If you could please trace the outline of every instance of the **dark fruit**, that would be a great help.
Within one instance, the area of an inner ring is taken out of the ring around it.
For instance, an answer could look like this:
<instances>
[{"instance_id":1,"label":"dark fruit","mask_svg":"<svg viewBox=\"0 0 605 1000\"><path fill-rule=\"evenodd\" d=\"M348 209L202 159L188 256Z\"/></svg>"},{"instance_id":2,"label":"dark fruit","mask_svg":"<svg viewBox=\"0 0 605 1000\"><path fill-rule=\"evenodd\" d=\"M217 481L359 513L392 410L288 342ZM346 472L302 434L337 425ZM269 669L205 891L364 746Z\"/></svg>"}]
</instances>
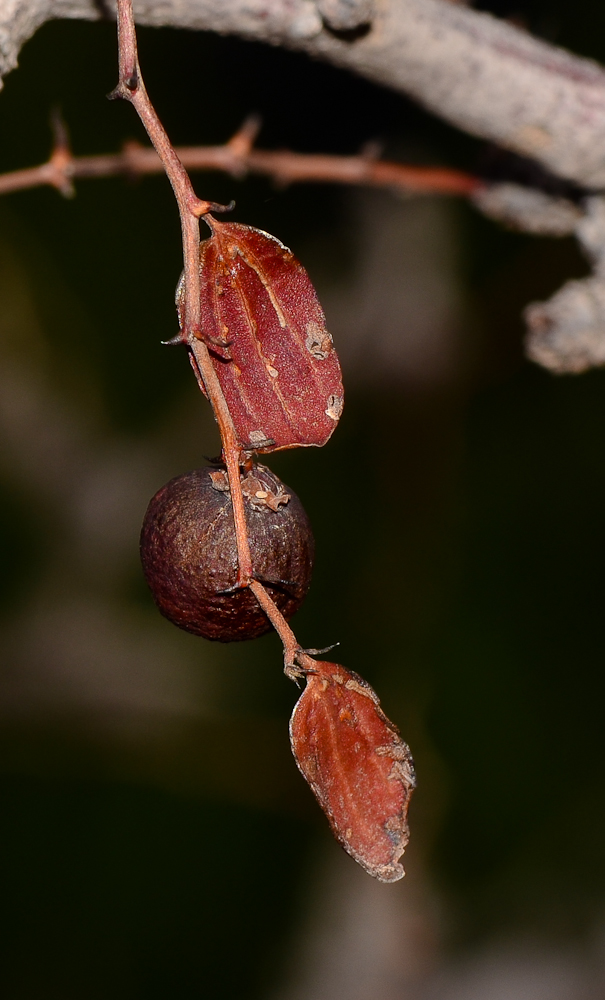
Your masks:
<instances>
[{"instance_id":1,"label":"dark fruit","mask_svg":"<svg viewBox=\"0 0 605 1000\"><path fill-rule=\"evenodd\" d=\"M222 467L207 467L179 476L162 487L151 501L145 516L141 536L141 558L146 579L161 613L180 628L209 639L227 642L254 638L270 630L270 623L249 588L233 590L237 576L237 556L234 523L227 476ZM300 607L309 587L314 553L314 542L309 520L297 496L264 466L256 465L241 480L254 575L265 587L282 614L289 619Z\"/></svg>"}]
</instances>

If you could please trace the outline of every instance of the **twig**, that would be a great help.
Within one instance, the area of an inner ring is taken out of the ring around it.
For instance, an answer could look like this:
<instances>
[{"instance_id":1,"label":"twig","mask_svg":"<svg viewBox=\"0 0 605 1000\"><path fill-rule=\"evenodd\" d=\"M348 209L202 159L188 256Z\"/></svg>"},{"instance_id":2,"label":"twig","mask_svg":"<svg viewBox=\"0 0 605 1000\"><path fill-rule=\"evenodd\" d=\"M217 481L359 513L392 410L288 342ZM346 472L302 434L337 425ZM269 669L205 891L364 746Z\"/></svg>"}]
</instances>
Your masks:
<instances>
[{"instance_id":1,"label":"twig","mask_svg":"<svg viewBox=\"0 0 605 1000\"><path fill-rule=\"evenodd\" d=\"M139 66L135 31L131 0L118 0L119 83L109 98L123 98L133 104L163 165L176 197L181 221L185 281L184 314L182 334L193 356L218 423L228 475L235 526L238 560L238 586L247 586L252 574L252 565L246 527L243 497L240 482L240 462L241 448L226 401L207 348L202 339L201 320L199 264L199 219L207 215L211 210L220 211L222 207L196 197L187 173L168 137L147 94Z\"/></svg>"},{"instance_id":2,"label":"twig","mask_svg":"<svg viewBox=\"0 0 605 1000\"><path fill-rule=\"evenodd\" d=\"M218 32L297 49L412 97L439 117L476 136L534 158L555 173L592 189L605 187L605 71L594 62L575 56L487 13L441 0L382 0L375 4L369 32L349 40L327 29L316 4L306 0L266 0L262 3L240 0L146 0L140 6L139 23ZM98 19L105 4L88 0L23 0L0 4L0 73L2 77L16 65L20 46L45 21L56 17Z\"/></svg>"},{"instance_id":3,"label":"twig","mask_svg":"<svg viewBox=\"0 0 605 1000\"><path fill-rule=\"evenodd\" d=\"M190 170L220 170L239 178L251 173L268 176L281 184L316 182L382 187L414 194L472 195L484 185L480 178L460 171L444 168L413 166L394 162L375 160L365 156L333 156L325 154L303 154L285 150L276 151L238 148L241 130L226 145L173 148L182 166ZM135 142L127 142L121 153L90 156L72 156L68 151L55 148L48 163L0 175L0 194L49 185L66 194L66 184L78 179L101 178L116 176L137 177L162 173L165 167L155 150L146 148Z\"/></svg>"},{"instance_id":4,"label":"twig","mask_svg":"<svg viewBox=\"0 0 605 1000\"><path fill-rule=\"evenodd\" d=\"M182 326L182 335L190 350L193 369L205 389L218 422L227 469L235 525L238 561L237 587L249 586L283 643L285 668L290 677L297 677L296 666L310 669L311 659L300 647L291 629L261 583L253 579L253 570L248 539L240 477L240 463L242 451L226 401L206 347L201 338L200 278L199 269L199 218L205 217L211 229L213 220L208 212L222 208L196 197L187 173L159 120L145 89L138 61L132 4L132 0L118 0L119 84L110 97L123 97L134 105L162 162L175 194L180 213L183 241L185 287L184 320ZM242 135L230 144L236 155L246 139Z\"/></svg>"},{"instance_id":5,"label":"twig","mask_svg":"<svg viewBox=\"0 0 605 1000\"><path fill-rule=\"evenodd\" d=\"M287 670L295 665L297 655L300 651L300 646L293 632L287 623L286 620L268 594L265 588L259 581L252 579L249 586L280 638L284 649L284 661Z\"/></svg>"},{"instance_id":6,"label":"twig","mask_svg":"<svg viewBox=\"0 0 605 1000\"><path fill-rule=\"evenodd\" d=\"M259 581L252 579L249 584L250 587L281 640L284 651L285 672L290 679L294 679L313 670L314 662L308 651L302 649L286 620L268 594L265 588ZM316 650L310 652L323 652Z\"/></svg>"}]
</instances>

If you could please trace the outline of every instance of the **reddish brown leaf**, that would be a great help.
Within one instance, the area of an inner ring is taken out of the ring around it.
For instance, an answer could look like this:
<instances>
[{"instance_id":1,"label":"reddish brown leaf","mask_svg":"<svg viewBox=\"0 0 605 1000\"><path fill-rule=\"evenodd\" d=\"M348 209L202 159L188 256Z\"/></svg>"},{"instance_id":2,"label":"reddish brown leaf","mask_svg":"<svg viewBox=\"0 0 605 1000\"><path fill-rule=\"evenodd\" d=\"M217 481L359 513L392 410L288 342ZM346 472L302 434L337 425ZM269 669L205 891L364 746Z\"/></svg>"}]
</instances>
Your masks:
<instances>
[{"instance_id":1,"label":"reddish brown leaf","mask_svg":"<svg viewBox=\"0 0 605 1000\"><path fill-rule=\"evenodd\" d=\"M333 432L343 408L343 392L340 367L319 301L306 271L289 250L271 235L242 224L221 222L208 217L213 235L200 246L202 336L208 347L240 440L245 448L264 453L284 448L325 444ZM183 282L177 290L177 305L182 323Z\"/></svg>"},{"instance_id":2,"label":"reddish brown leaf","mask_svg":"<svg viewBox=\"0 0 605 1000\"><path fill-rule=\"evenodd\" d=\"M310 785L329 820L335 835L349 854L371 875L384 882L393 882L404 876L404 869L398 862L409 840L407 814L409 802L415 783L413 764L408 746L402 741L396 728L381 711L377 694L361 677L339 665L316 660L316 673L308 674L306 687L294 709L290 724L291 745L298 767Z\"/></svg>"}]
</instances>

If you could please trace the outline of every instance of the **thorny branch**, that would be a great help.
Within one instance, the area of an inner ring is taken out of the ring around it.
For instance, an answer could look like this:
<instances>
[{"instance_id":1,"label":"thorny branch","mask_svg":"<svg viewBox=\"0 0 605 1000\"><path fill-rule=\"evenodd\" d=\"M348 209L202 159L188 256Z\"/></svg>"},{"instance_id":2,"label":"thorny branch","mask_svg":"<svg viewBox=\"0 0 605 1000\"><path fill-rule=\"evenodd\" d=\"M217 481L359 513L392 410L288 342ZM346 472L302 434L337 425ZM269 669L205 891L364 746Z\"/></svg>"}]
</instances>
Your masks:
<instances>
[{"instance_id":1,"label":"thorny branch","mask_svg":"<svg viewBox=\"0 0 605 1000\"><path fill-rule=\"evenodd\" d=\"M249 585L268 618L282 641L284 652L285 671L288 677L293 680L305 673L313 672L314 661L308 653L317 653L324 652L328 650L303 650L300 646L295 635L282 614L272 600L263 585L258 581L252 579Z\"/></svg>"},{"instance_id":2,"label":"thorny branch","mask_svg":"<svg viewBox=\"0 0 605 1000\"><path fill-rule=\"evenodd\" d=\"M222 211L221 206L197 198L188 175L172 145L149 99L140 70L131 0L118 0L118 19L119 83L109 97L127 99L135 108L163 165L176 197L181 221L185 283L183 337L194 359L194 368L199 372L219 426L229 480L235 524L238 556L238 585L246 586L252 574L252 568L240 481L240 464L241 444L237 437L231 416L207 349L202 339L200 316L199 238L199 219L212 211ZM212 226L210 216L207 223Z\"/></svg>"},{"instance_id":3,"label":"thorny branch","mask_svg":"<svg viewBox=\"0 0 605 1000\"><path fill-rule=\"evenodd\" d=\"M264 175L283 185L302 182L326 182L383 187L415 194L431 193L457 195L472 195L483 185L480 178L454 169L416 166L379 160L366 151L356 156L335 156L324 154L304 154L283 150L273 151L252 148L259 126L258 119L249 118L230 141L221 146L175 147L174 151L183 167L190 170L218 170L226 172L239 179L250 173ZM56 144L48 163L0 175L0 194L49 185L68 195L72 193L73 180L116 176L139 177L164 172L164 165L155 150L131 141L125 144L121 153L91 156L72 156L65 142Z\"/></svg>"},{"instance_id":4,"label":"thorny branch","mask_svg":"<svg viewBox=\"0 0 605 1000\"><path fill-rule=\"evenodd\" d=\"M407 194L441 194L467 196L476 209L495 220L527 232L556 237L575 234L598 271L594 277L567 285L548 303L531 304L525 314L529 329L527 352L531 359L556 372L578 372L605 361L605 284L601 259L605 254L605 221L601 235L602 251L595 250L599 238L593 234L589 247L584 236L587 224L594 232L595 220L603 217L596 209L599 196L587 196L582 203L546 194L541 190L510 183L491 183L479 177L448 168L422 167L377 160L370 150L349 157L254 149L260 122L252 116L224 146L170 148L169 168L177 175L172 186L179 192L182 178L186 233L185 260L199 238L197 213L205 203L198 203L184 168L222 170L239 179L251 172L267 175L278 183L323 182L381 187ZM53 120L55 145L47 164L0 175L0 194L46 185L53 186L66 196L74 194L74 180L122 175L134 178L165 171L162 159L156 150L128 141L120 154L75 157L70 152L65 125L55 113ZM192 364L197 378L204 384L201 368L206 348L195 336L189 338ZM223 414L223 431L229 436L230 419L228 412L223 412L220 396L214 395L218 412ZM243 539L243 515L237 506L239 537ZM242 545L242 565L246 566L245 550Z\"/></svg>"},{"instance_id":5,"label":"thorny branch","mask_svg":"<svg viewBox=\"0 0 605 1000\"><path fill-rule=\"evenodd\" d=\"M207 348L202 339L200 299L199 248L199 219L204 216L211 229L213 223L210 211L222 211L222 207L200 199L196 196L187 173L168 137L146 92L138 60L135 28L131 0L118 0L119 83L109 98L123 98L132 103L145 127L173 188L180 214L182 233L185 285L182 337L189 349L194 371L202 383L213 409L219 427L228 477L235 526L238 560L237 586L250 587L283 642L285 667L289 672L301 658L308 659L285 620L261 583L253 579L253 569L249 546L240 476L240 465L244 455L226 401Z\"/></svg>"},{"instance_id":6,"label":"thorny branch","mask_svg":"<svg viewBox=\"0 0 605 1000\"><path fill-rule=\"evenodd\" d=\"M576 182L588 191L605 187L605 71L594 62L570 54L488 14L439 0L265 0L261 5L240 0L137 0L137 20L142 24L211 30L298 49L413 97L431 111L465 131L538 161L553 173ZM266 173L283 182L317 180L378 185L408 190L437 190L468 194L476 207L490 216L527 231L559 236L575 232L584 247L583 226L601 215L594 197L581 206L512 185L480 185L474 190L451 190L459 182L451 175L410 174L411 168L358 157L329 157L254 150L244 153L230 145L180 151L187 167ZM549 302L527 310L529 356L555 371L580 371L605 360L605 274L601 262L586 282L568 284ZM59 147L46 165L0 177L0 192L49 183L67 193L73 178L123 172L141 174L158 170L154 152L130 145L113 157L71 158ZM105 5L93 0L21 0L0 5L0 77L16 65L20 46L44 21L57 17L97 19ZM605 258L605 223L600 238L599 262ZM346 38L337 32L360 29Z\"/></svg>"},{"instance_id":7,"label":"thorny branch","mask_svg":"<svg viewBox=\"0 0 605 1000\"><path fill-rule=\"evenodd\" d=\"M593 189L605 185L605 71L594 62L573 55L491 15L442 0L355 0L265 0L261 3L240 0L137 0L137 23L155 26L165 25L230 34L300 50L410 96L440 117L469 133L535 159L556 174ZM0 77L15 67L20 46L44 21L59 17L97 19L112 6L98 0L21 0L0 5ZM359 30L352 36L341 36L343 16L348 13Z\"/></svg>"}]
</instances>

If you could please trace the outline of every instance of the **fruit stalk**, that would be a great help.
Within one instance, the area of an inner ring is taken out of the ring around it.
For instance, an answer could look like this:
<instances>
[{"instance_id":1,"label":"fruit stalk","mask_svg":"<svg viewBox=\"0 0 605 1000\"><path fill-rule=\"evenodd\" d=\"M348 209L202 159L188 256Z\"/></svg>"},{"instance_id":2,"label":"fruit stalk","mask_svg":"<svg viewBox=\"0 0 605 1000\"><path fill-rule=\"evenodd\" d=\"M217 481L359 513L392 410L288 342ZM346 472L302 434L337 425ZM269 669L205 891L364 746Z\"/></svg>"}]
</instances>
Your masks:
<instances>
[{"instance_id":1,"label":"fruit stalk","mask_svg":"<svg viewBox=\"0 0 605 1000\"><path fill-rule=\"evenodd\" d=\"M184 302L182 335L194 359L218 424L229 479L238 551L238 586L246 586L252 575L252 565L247 535L243 498L239 478L241 448L225 398L212 364L208 350L201 337L199 255L199 219L212 211L222 211L223 207L198 198L194 191L191 181L155 111L145 87L139 64L132 0L118 0L117 7L119 70L119 82L109 98L129 100L137 112L161 160L174 192L180 215L182 235L184 270Z\"/></svg>"}]
</instances>

